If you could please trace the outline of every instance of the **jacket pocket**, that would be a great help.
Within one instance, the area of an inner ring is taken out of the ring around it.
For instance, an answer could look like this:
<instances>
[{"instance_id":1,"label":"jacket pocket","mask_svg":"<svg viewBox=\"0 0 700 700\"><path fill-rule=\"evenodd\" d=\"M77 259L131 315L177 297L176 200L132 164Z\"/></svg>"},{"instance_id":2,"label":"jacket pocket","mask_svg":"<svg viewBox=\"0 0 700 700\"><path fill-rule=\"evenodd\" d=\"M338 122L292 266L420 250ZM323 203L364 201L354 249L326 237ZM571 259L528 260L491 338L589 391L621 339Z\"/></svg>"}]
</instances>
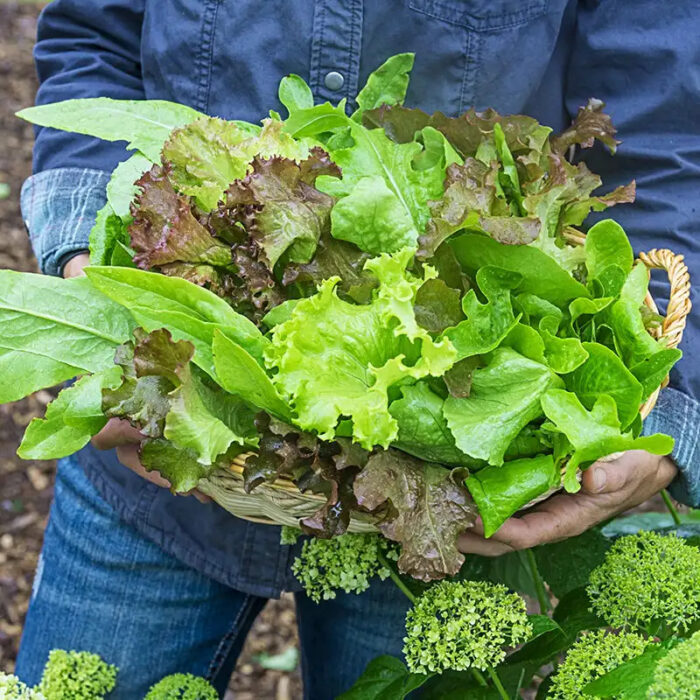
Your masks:
<instances>
[{"instance_id":1,"label":"jacket pocket","mask_svg":"<svg viewBox=\"0 0 700 700\"><path fill-rule=\"evenodd\" d=\"M439 20L465 27L475 31L484 31L505 29L523 24L538 18L547 12L548 0L409 0L409 8Z\"/></svg>"}]
</instances>

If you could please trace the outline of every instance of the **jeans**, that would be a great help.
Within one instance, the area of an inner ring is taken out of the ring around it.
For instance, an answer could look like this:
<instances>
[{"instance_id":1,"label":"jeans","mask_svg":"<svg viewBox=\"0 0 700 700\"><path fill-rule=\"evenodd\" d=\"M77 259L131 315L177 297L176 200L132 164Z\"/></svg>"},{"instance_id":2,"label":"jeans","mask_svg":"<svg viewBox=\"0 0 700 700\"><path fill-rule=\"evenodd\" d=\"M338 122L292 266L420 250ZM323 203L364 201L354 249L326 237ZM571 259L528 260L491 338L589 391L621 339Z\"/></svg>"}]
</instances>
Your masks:
<instances>
[{"instance_id":1,"label":"jeans","mask_svg":"<svg viewBox=\"0 0 700 700\"><path fill-rule=\"evenodd\" d=\"M51 648L92 651L119 667L116 689L108 696L110 700L139 700L152 684L170 673L187 672L206 677L223 694L249 629L267 599L242 593L215 581L164 553L158 546L121 521L96 491L74 458L59 462L54 498L25 625L16 672L28 685L37 683ZM367 592L357 596L339 593L336 599L316 605L302 593L296 595L305 699L330 700L351 686L373 657L385 653L401 656L407 600L390 582L376 581Z\"/></svg>"}]
</instances>

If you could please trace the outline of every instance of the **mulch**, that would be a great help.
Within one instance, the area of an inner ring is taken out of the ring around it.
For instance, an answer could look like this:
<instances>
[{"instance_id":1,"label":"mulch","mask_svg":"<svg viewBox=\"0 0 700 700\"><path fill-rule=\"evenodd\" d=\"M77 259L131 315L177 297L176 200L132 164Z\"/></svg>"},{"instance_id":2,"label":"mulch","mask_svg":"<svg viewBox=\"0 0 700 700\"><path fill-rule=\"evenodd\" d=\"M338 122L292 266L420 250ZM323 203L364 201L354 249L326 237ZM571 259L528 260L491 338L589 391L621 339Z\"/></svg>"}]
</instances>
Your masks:
<instances>
[{"instance_id":1,"label":"mulch","mask_svg":"<svg viewBox=\"0 0 700 700\"><path fill-rule=\"evenodd\" d=\"M33 417L43 415L46 405L54 396L49 390L40 392L14 404L0 406L0 671L13 672L33 578L53 491L54 462L21 462L15 452L25 428ZM16 111L33 103L36 87L32 50L41 3L21 2L4 2L0 1L0 132L2 143L0 150L0 182L10 186L9 196L0 202L0 267L32 272L38 270L19 211L19 195L22 183L31 171L32 127L14 116ZM266 670L255 660L258 654L276 655L298 644L293 599L285 596L281 601L271 601L255 623L230 684L230 695L238 700L295 700L302 697L300 673Z\"/></svg>"}]
</instances>

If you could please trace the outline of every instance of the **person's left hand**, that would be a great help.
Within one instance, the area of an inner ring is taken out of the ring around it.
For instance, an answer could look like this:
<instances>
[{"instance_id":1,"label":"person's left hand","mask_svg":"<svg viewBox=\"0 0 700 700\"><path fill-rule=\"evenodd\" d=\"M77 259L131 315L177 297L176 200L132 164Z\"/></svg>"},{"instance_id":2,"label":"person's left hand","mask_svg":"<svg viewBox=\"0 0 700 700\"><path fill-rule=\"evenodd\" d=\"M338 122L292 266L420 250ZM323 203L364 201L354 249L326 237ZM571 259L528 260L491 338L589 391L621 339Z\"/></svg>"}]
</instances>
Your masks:
<instances>
[{"instance_id":1,"label":"person's left hand","mask_svg":"<svg viewBox=\"0 0 700 700\"><path fill-rule=\"evenodd\" d=\"M558 493L540 504L526 511L520 516L511 517L488 539L483 538L483 527L479 519L473 528L460 536L458 547L462 552L490 556L498 556L512 551L526 549L542 544L559 541L575 536L608 519L645 501L668 485L677 473L677 467L670 458L657 456L641 450L629 451L610 461L595 463L583 473L581 492L574 494Z\"/></svg>"}]
</instances>

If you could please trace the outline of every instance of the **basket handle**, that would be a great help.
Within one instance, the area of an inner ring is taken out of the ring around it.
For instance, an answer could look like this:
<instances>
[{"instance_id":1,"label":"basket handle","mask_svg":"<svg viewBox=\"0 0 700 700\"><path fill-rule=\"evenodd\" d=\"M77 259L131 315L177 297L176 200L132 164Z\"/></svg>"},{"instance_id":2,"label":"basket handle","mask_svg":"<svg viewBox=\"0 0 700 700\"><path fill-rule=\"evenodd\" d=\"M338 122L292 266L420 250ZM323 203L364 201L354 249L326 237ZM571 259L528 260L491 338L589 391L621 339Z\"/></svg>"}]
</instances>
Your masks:
<instances>
[{"instance_id":1,"label":"basket handle","mask_svg":"<svg viewBox=\"0 0 700 700\"><path fill-rule=\"evenodd\" d=\"M677 347L681 342L687 319L691 309L690 294L690 275L683 255L678 255L667 249L652 249L652 251L639 253L639 258L649 270L654 269L664 269L668 275L670 286L670 293L666 316L662 324L660 338L664 339L669 347ZM657 307L650 294L647 294L647 303L653 309L658 311Z\"/></svg>"}]
</instances>

